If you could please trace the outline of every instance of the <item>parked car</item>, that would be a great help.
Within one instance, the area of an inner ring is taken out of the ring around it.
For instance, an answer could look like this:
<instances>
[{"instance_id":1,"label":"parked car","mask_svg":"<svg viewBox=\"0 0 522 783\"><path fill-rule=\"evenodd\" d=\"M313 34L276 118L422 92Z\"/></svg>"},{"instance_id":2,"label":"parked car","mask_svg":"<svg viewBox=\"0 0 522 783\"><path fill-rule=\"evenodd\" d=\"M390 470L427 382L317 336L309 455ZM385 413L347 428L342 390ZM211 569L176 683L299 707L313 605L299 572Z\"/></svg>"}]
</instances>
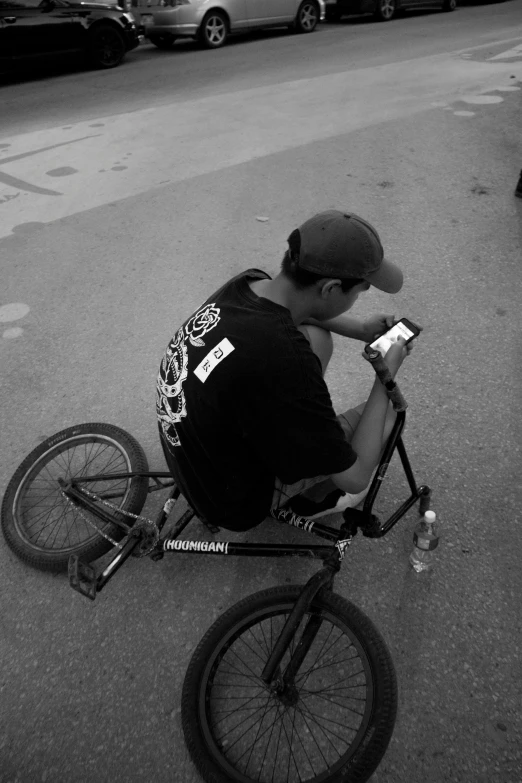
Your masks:
<instances>
[{"instance_id":1,"label":"parked car","mask_svg":"<svg viewBox=\"0 0 522 783\"><path fill-rule=\"evenodd\" d=\"M77 0L0 0L0 66L4 71L12 68L22 61L65 54L83 53L91 65L100 68L111 68L120 64L127 52L139 45L138 27L133 15L122 6L100 2L81 2Z\"/></svg>"},{"instance_id":2,"label":"parked car","mask_svg":"<svg viewBox=\"0 0 522 783\"><path fill-rule=\"evenodd\" d=\"M326 0L326 20L331 21L338 21L343 15L372 13L376 19L383 21L390 21L399 11L420 9L439 8L445 11L454 11L457 5L457 0Z\"/></svg>"},{"instance_id":3,"label":"parked car","mask_svg":"<svg viewBox=\"0 0 522 783\"><path fill-rule=\"evenodd\" d=\"M141 25L146 37L160 49L170 49L177 38L190 37L198 39L205 47L215 49L224 45L230 35L254 29L282 26L287 26L301 33L313 33L319 21L324 19L325 11L325 0L133 0L133 10L139 12Z\"/></svg>"}]
</instances>

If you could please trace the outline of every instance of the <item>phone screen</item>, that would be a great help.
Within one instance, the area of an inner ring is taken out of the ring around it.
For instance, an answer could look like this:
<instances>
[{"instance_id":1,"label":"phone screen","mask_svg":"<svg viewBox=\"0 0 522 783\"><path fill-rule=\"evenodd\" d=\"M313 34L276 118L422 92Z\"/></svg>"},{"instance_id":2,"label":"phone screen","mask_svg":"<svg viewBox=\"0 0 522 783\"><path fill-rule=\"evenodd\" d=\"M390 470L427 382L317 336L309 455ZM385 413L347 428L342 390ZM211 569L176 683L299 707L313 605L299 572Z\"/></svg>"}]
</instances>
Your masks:
<instances>
[{"instance_id":1,"label":"phone screen","mask_svg":"<svg viewBox=\"0 0 522 783\"><path fill-rule=\"evenodd\" d=\"M407 341L416 334L403 322L399 320L389 331L382 335L375 341L371 343L371 347L380 351L384 357L392 344L396 342L398 337L402 337Z\"/></svg>"}]
</instances>

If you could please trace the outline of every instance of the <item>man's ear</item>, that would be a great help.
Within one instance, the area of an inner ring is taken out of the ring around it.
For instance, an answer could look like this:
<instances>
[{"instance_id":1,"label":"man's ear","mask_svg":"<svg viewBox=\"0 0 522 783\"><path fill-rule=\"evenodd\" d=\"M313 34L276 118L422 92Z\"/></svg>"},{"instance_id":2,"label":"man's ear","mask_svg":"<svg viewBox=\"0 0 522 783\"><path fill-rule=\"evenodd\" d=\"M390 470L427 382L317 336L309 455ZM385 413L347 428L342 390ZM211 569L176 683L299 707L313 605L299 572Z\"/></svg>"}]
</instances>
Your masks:
<instances>
[{"instance_id":1,"label":"man's ear","mask_svg":"<svg viewBox=\"0 0 522 783\"><path fill-rule=\"evenodd\" d=\"M334 294L341 285L341 280L328 278L324 280L321 284L321 295L323 299L328 299L333 292Z\"/></svg>"}]
</instances>

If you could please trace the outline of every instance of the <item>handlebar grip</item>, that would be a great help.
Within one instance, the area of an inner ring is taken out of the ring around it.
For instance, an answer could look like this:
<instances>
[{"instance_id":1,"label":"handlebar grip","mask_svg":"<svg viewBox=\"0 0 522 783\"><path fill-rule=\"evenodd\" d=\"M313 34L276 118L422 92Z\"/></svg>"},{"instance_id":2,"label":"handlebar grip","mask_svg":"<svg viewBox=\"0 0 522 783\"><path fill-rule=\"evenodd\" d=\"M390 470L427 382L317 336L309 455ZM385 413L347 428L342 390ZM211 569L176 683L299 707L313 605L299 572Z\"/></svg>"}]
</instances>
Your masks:
<instances>
[{"instance_id":1,"label":"handlebar grip","mask_svg":"<svg viewBox=\"0 0 522 783\"><path fill-rule=\"evenodd\" d=\"M395 411L405 411L408 405L397 384L393 379L381 353L367 345L364 350L363 355L372 365L376 374L384 387Z\"/></svg>"}]
</instances>

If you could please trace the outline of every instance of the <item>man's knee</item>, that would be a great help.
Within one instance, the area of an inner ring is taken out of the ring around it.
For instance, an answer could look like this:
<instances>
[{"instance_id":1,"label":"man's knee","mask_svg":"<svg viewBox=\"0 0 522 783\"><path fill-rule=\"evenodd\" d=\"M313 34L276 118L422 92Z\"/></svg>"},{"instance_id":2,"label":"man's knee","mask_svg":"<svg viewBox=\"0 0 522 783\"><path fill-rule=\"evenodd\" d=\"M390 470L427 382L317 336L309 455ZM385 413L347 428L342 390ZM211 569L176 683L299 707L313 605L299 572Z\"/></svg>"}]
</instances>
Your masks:
<instances>
[{"instance_id":1,"label":"man's knee","mask_svg":"<svg viewBox=\"0 0 522 783\"><path fill-rule=\"evenodd\" d=\"M314 325L307 325L298 328L308 339L314 353L317 355L321 362L323 373L325 373L333 352L333 340L331 332Z\"/></svg>"}]
</instances>

